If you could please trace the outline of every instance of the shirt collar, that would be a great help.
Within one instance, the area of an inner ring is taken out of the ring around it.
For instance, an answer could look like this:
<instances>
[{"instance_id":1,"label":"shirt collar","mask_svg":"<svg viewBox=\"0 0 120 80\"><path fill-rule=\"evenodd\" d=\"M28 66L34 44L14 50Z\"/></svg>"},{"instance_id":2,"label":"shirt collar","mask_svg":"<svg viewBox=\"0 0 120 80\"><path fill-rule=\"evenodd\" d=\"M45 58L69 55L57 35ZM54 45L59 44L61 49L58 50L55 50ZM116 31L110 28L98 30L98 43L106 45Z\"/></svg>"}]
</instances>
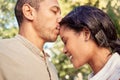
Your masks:
<instances>
[{"instance_id":1,"label":"shirt collar","mask_svg":"<svg viewBox=\"0 0 120 80\"><path fill-rule=\"evenodd\" d=\"M18 35L15 36L15 38L21 42L21 43L35 54L43 58L45 55L43 50L41 50L38 48L28 40L22 36L18 34Z\"/></svg>"}]
</instances>

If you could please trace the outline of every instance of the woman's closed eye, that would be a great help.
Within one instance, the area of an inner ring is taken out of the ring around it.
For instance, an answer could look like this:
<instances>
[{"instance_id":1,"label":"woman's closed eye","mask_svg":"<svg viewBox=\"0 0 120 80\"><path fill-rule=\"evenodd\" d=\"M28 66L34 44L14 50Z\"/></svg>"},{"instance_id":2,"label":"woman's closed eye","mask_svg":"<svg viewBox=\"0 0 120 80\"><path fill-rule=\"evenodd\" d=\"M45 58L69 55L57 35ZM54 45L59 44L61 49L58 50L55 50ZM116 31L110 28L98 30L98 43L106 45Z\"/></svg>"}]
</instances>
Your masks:
<instances>
[{"instance_id":1,"label":"woman's closed eye","mask_svg":"<svg viewBox=\"0 0 120 80\"><path fill-rule=\"evenodd\" d=\"M64 44L65 45L66 45L67 41L65 38L62 38L62 40Z\"/></svg>"}]
</instances>

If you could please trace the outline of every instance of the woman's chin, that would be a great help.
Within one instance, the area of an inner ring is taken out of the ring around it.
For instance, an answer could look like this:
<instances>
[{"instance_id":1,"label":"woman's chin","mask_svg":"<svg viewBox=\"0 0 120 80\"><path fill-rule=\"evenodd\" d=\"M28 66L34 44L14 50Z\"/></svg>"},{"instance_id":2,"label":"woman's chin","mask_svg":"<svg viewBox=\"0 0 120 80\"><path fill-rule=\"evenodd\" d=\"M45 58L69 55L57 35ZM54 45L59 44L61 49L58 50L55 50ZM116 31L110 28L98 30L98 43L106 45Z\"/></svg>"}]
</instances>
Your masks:
<instances>
[{"instance_id":1,"label":"woman's chin","mask_svg":"<svg viewBox=\"0 0 120 80\"><path fill-rule=\"evenodd\" d=\"M77 69L81 67L80 65L73 63L72 63L75 69L76 68Z\"/></svg>"},{"instance_id":2,"label":"woman's chin","mask_svg":"<svg viewBox=\"0 0 120 80\"><path fill-rule=\"evenodd\" d=\"M72 63L75 69L76 68L77 69L84 65L85 64L80 64L78 61L76 62L72 60Z\"/></svg>"}]
</instances>

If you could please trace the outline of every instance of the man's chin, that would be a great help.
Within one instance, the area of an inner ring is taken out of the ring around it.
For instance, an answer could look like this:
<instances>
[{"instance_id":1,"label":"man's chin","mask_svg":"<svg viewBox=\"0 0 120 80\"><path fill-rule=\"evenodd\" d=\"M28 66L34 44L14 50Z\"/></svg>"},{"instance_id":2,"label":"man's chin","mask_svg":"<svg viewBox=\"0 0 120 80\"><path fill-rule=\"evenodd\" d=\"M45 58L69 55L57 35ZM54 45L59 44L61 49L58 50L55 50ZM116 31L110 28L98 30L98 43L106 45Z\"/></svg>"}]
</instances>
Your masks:
<instances>
[{"instance_id":1,"label":"man's chin","mask_svg":"<svg viewBox=\"0 0 120 80\"><path fill-rule=\"evenodd\" d=\"M55 42L57 39L57 37L53 38L48 42Z\"/></svg>"},{"instance_id":2,"label":"man's chin","mask_svg":"<svg viewBox=\"0 0 120 80\"><path fill-rule=\"evenodd\" d=\"M50 41L53 42L54 42L58 39L56 38L52 40Z\"/></svg>"}]
</instances>

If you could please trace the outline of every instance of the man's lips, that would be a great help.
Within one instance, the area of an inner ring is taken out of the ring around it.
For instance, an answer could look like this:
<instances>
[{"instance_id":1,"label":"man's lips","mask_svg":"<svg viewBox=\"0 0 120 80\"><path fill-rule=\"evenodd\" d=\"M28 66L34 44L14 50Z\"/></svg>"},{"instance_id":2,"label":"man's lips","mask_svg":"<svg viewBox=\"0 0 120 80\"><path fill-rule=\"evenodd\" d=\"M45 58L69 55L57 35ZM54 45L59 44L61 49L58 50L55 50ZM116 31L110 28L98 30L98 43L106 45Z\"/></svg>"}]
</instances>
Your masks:
<instances>
[{"instance_id":1,"label":"man's lips","mask_svg":"<svg viewBox=\"0 0 120 80\"><path fill-rule=\"evenodd\" d=\"M56 29L59 30L60 30L60 26L57 26Z\"/></svg>"}]
</instances>

